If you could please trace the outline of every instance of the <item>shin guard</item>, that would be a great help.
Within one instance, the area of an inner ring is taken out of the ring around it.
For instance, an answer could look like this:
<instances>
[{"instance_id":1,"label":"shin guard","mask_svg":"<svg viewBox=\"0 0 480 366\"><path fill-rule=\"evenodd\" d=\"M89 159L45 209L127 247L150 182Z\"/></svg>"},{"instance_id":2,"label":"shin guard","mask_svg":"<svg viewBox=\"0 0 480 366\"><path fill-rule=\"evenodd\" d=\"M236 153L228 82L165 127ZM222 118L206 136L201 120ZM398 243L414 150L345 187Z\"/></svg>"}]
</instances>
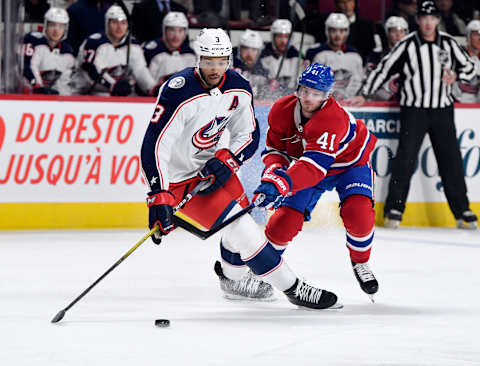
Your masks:
<instances>
[{"instance_id":1,"label":"shin guard","mask_svg":"<svg viewBox=\"0 0 480 366\"><path fill-rule=\"evenodd\" d=\"M374 234L375 211L372 206L372 202L369 197L361 195L351 195L346 198L342 204L340 212L346 231L346 238L351 260L356 263L364 263L369 260Z\"/></svg>"},{"instance_id":2,"label":"shin guard","mask_svg":"<svg viewBox=\"0 0 480 366\"><path fill-rule=\"evenodd\" d=\"M285 206L278 208L270 218L265 229L265 234L267 238L280 255L285 250L289 243L298 233L302 229L304 218L303 214L296 210Z\"/></svg>"}]
</instances>

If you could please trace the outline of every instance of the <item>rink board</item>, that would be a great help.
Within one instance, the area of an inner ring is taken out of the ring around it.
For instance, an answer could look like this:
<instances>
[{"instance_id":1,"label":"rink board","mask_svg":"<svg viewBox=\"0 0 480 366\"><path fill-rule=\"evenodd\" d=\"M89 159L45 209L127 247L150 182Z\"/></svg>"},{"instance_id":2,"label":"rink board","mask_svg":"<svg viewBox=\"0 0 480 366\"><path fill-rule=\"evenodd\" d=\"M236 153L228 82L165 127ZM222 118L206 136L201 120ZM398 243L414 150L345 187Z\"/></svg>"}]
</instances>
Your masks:
<instances>
[{"instance_id":1,"label":"rink board","mask_svg":"<svg viewBox=\"0 0 480 366\"><path fill-rule=\"evenodd\" d=\"M154 107L154 98L39 97L8 95L0 98L0 229L85 228L131 227L146 227L147 210L144 201L146 188L141 174L139 152L143 136ZM403 224L419 226L454 226L454 220L446 203L431 146L427 136L420 150L417 169L413 177ZM397 106L375 103L366 107L350 109L356 117L364 120L370 130L379 138L372 156L372 165L376 172L375 191L377 206L377 223L382 224L382 213L391 167L390 159L397 149L399 125ZM455 110L458 139L464 163L465 175L473 210L480 210L480 129L477 117L480 109L478 105L458 105ZM261 128L261 145L254 158L241 169L241 178L250 197L256 185L263 167L259 157L264 144L269 103L257 103L256 112ZM328 191L315 211L311 226L340 225L338 215L338 199L335 193ZM265 215L256 214L256 221L265 223Z\"/></svg>"}]
</instances>

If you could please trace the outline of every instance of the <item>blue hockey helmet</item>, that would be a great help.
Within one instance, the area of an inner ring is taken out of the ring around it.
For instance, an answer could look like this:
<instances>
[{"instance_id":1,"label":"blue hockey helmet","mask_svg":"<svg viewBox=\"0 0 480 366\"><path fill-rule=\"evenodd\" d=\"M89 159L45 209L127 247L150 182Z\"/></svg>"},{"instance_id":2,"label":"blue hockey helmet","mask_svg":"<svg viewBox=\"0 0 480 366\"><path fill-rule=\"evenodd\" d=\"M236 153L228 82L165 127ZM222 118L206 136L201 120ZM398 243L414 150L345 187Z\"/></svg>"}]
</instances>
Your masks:
<instances>
[{"instance_id":1,"label":"blue hockey helmet","mask_svg":"<svg viewBox=\"0 0 480 366\"><path fill-rule=\"evenodd\" d=\"M298 80L298 84L306 87L316 89L324 92L328 95L333 87L334 81L334 75L330 67L322 64L317 63L313 63L306 68L300 75Z\"/></svg>"}]
</instances>

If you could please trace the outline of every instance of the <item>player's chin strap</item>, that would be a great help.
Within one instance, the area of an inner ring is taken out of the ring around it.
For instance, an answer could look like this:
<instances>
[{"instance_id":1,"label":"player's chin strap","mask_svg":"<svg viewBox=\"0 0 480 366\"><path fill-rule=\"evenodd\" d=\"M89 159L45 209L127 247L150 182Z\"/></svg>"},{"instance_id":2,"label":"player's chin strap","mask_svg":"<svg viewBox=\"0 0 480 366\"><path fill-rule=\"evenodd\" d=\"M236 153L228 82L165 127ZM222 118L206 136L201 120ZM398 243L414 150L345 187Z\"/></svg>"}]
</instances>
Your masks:
<instances>
[{"instance_id":1,"label":"player's chin strap","mask_svg":"<svg viewBox=\"0 0 480 366\"><path fill-rule=\"evenodd\" d=\"M193 234L203 240L204 240L215 234L241 217L250 212L262 202L265 198L265 194L259 194L254 202L249 205L227 219L218 225L214 227L207 231L203 231L186 221L180 218L181 217L174 216L174 221L175 225L180 227Z\"/></svg>"}]
</instances>

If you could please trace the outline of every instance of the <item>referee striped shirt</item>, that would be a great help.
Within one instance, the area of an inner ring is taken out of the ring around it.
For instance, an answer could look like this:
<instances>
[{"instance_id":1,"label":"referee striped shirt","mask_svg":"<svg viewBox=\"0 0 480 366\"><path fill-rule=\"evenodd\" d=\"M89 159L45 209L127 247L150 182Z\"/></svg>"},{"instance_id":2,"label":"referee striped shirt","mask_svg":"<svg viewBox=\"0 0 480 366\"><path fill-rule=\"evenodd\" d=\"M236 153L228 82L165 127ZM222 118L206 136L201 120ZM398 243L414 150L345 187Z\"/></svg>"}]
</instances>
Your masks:
<instances>
[{"instance_id":1,"label":"referee striped shirt","mask_svg":"<svg viewBox=\"0 0 480 366\"><path fill-rule=\"evenodd\" d=\"M400 74L400 105L409 107L426 108L443 108L452 104L454 100L452 96L452 86L445 84L442 80L444 73L443 67L457 72L457 79L467 81L473 78L476 72L474 62L469 56L458 44L453 37L444 32L438 31L435 40L431 42L423 40L416 30L397 43L390 53L385 56L373 71L369 75L362 88L362 94L366 97L375 93L392 75Z\"/></svg>"}]
</instances>

